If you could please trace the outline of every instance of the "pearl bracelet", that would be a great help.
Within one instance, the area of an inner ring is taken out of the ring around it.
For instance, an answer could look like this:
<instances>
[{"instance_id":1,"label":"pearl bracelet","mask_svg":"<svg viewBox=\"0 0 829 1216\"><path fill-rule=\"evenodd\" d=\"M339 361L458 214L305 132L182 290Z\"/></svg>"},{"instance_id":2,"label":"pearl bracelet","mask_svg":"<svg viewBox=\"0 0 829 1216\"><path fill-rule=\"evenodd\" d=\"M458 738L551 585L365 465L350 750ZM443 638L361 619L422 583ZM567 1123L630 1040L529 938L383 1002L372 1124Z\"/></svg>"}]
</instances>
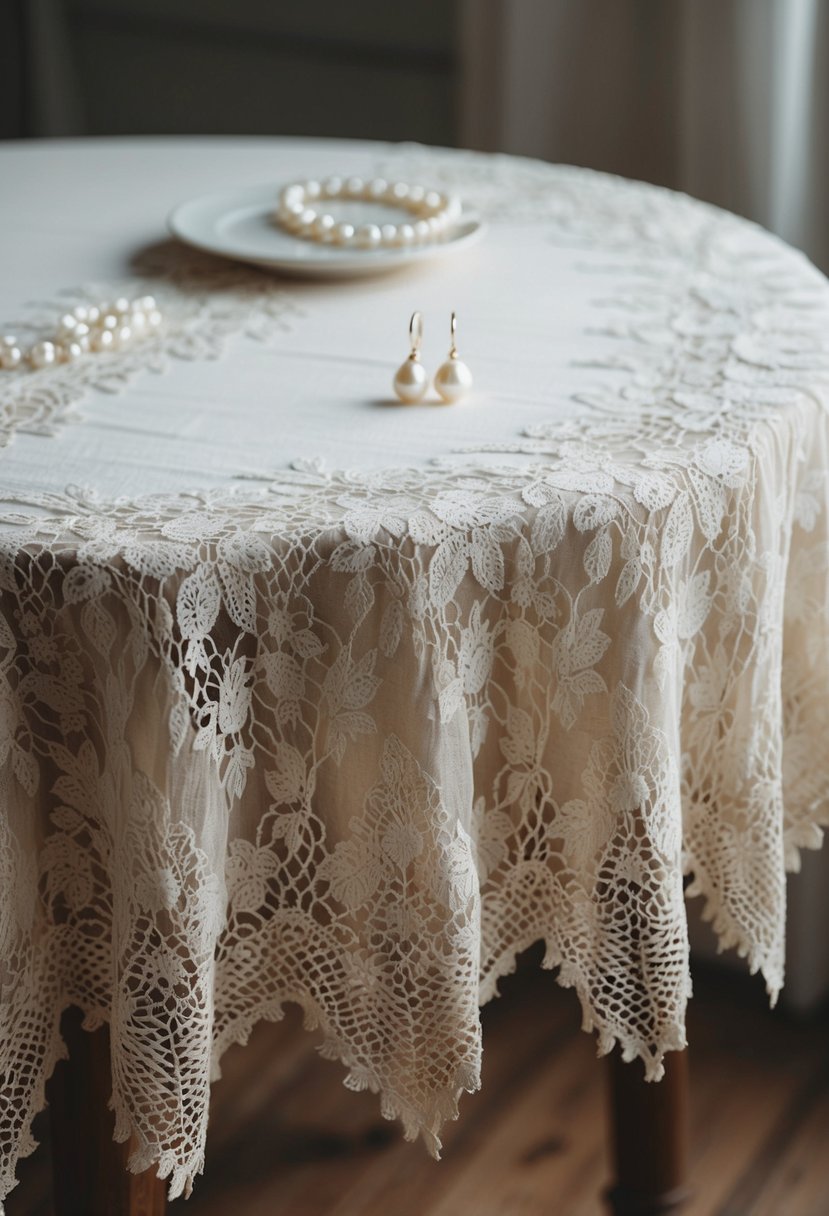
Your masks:
<instances>
[{"instance_id":1,"label":"pearl bracelet","mask_svg":"<svg viewBox=\"0 0 829 1216\"><path fill-rule=\"evenodd\" d=\"M98 305L78 305L60 318L56 335L50 340L41 340L26 348L22 347L14 336L6 335L0 339L0 369L13 370L26 366L34 371L58 363L71 363L87 353L122 349L136 339L144 336L161 325L162 315L153 296L148 295L131 300L122 297L112 303L102 302Z\"/></svg>"},{"instance_id":2,"label":"pearl bracelet","mask_svg":"<svg viewBox=\"0 0 829 1216\"><path fill-rule=\"evenodd\" d=\"M426 187L400 182L389 182L381 178L366 181L358 177L331 177L321 182L313 180L291 183L282 189L274 219L279 225L298 237L322 243L365 248L397 247L431 243L443 238L462 212L459 198ZM392 224L367 223L356 227L348 222L340 222L320 205L329 200L366 201L399 207L410 214L411 222Z\"/></svg>"}]
</instances>

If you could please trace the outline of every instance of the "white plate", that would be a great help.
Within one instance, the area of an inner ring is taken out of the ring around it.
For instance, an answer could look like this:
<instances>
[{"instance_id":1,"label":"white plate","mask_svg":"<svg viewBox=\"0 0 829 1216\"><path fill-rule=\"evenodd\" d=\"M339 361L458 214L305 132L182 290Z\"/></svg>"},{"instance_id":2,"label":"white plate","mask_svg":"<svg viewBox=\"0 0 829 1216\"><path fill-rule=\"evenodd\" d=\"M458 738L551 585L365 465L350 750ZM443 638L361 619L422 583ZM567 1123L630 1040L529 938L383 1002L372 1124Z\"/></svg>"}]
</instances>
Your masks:
<instances>
[{"instance_id":1,"label":"white plate","mask_svg":"<svg viewBox=\"0 0 829 1216\"><path fill-rule=\"evenodd\" d=\"M471 212L464 212L442 242L411 248L365 250L320 244L293 236L276 225L271 218L280 188L279 184L270 184L241 191L203 196L184 202L170 214L167 225L174 236L195 247L219 255L304 277L350 277L377 274L447 255L469 246L481 238L485 230L483 222ZM363 215L364 222L387 222L388 208L378 215L371 211L372 204L365 203ZM393 218L399 220L399 210Z\"/></svg>"}]
</instances>

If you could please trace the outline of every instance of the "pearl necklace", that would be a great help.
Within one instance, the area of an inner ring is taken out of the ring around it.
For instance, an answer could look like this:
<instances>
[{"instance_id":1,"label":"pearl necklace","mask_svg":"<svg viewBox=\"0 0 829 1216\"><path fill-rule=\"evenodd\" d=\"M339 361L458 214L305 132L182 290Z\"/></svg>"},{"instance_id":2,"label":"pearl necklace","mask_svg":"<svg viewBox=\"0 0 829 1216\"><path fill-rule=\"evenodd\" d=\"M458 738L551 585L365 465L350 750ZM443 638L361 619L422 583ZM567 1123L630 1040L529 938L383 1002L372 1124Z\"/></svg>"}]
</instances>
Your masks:
<instances>
[{"instance_id":1,"label":"pearl necklace","mask_svg":"<svg viewBox=\"0 0 829 1216\"><path fill-rule=\"evenodd\" d=\"M7 335L0 339L0 368L11 371L26 366L34 371L58 363L70 363L90 352L102 352L121 349L159 327L162 322L162 315L153 296L148 295L132 300L121 297L112 303L102 302L98 305L78 305L60 318L56 333L52 339L38 341L27 348L22 347L14 336Z\"/></svg>"},{"instance_id":2,"label":"pearl necklace","mask_svg":"<svg viewBox=\"0 0 829 1216\"><path fill-rule=\"evenodd\" d=\"M291 183L282 189L274 219L282 227L296 236L321 243L366 248L397 247L431 243L444 237L449 227L461 214L460 199L441 192L402 182L389 182L381 178L366 181L358 177L331 177L321 182L313 180ZM323 201L334 200L367 201L399 207L410 214L411 222L380 225L370 222L357 227L347 222L337 222L334 216L319 206Z\"/></svg>"}]
</instances>

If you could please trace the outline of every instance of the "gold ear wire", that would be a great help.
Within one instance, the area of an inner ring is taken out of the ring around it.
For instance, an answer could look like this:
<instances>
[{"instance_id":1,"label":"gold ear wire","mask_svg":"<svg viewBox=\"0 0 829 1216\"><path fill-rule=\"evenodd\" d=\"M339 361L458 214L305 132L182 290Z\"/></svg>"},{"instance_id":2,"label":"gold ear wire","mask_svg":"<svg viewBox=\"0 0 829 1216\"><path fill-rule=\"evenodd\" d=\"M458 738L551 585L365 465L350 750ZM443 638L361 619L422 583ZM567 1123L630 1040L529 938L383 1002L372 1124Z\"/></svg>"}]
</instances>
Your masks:
<instances>
[{"instance_id":1,"label":"gold ear wire","mask_svg":"<svg viewBox=\"0 0 829 1216\"><path fill-rule=\"evenodd\" d=\"M453 310L450 322L450 335L451 341L449 353L445 362L439 367L434 380L436 391L445 403L454 403L470 392L473 386L473 377L467 365L459 359L456 340L457 330L457 315Z\"/></svg>"}]
</instances>

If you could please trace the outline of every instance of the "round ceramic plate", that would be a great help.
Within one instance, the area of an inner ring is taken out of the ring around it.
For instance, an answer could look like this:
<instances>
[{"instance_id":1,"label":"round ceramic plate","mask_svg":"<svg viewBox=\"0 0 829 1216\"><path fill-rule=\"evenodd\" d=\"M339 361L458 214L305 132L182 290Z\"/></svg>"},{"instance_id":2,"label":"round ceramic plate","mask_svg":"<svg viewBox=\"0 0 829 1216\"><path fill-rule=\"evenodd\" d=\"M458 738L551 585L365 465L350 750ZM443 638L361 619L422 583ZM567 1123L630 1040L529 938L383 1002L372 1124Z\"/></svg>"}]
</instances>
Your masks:
<instances>
[{"instance_id":1,"label":"round ceramic plate","mask_svg":"<svg viewBox=\"0 0 829 1216\"><path fill-rule=\"evenodd\" d=\"M203 196L184 202L169 215L168 226L174 236L191 245L208 252L303 277L351 277L375 274L446 256L469 246L481 238L486 225L472 213L464 212L442 241L424 246L404 248L359 249L320 244L294 236L277 226L272 217L280 188L278 184L269 184L241 191ZM344 204L340 218L358 218L358 222L400 222L401 211L368 203Z\"/></svg>"}]
</instances>

